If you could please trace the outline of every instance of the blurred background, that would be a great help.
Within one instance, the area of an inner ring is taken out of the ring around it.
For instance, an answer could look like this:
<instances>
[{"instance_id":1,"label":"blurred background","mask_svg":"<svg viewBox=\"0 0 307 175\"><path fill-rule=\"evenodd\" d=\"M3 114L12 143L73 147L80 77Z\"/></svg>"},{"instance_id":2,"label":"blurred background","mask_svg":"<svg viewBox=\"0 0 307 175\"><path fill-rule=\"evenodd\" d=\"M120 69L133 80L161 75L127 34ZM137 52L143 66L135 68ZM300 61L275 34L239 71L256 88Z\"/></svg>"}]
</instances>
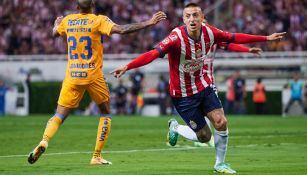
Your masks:
<instances>
[{"instance_id":1,"label":"blurred background","mask_svg":"<svg viewBox=\"0 0 307 175\"><path fill-rule=\"evenodd\" d=\"M215 78L220 98L227 114L240 115L253 114L290 115L304 115L307 105L307 0L212 0L200 1L194 0L202 7L209 23L223 30L231 32L267 35L277 32L287 32L286 38L278 42L271 42L247 45L251 47L261 47L264 51L261 56L247 54L218 51L215 60ZM51 33L54 21L57 17L77 12L76 2L72 0L0 0L0 116L8 115L51 114L55 111L56 104L62 81L65 75L67 46L65 38L52 38ZM160 10L164 11L168 17L166 21L142 31L127 35L114 35L110 38L104 37L104 66L103 70L110 88L113 114L130 115L156 116L176 114L168 94L168 82L169 76L167 59L158 59L149 65L134 71L129 71L122 79L118 80L109 75L109 71L130 61L140 54L151 49L160 41L175 27L183 24L182 19L182 9L188 1L182 0L96 0L95 13L105 15L118 24L125 24L149 19L156 12ZM87 94L79 107L73 112L78 115L94 115L98 114L95 104L91 102ZM285 109L291 98L291 83L300 82L300 97L303 103L294 103L288 106L287 113ZM257 88L260 81L266 90L259 95L266 98L259 97ZM240 95L244 98L235 98Z\"/></svg>"}]
</instances>

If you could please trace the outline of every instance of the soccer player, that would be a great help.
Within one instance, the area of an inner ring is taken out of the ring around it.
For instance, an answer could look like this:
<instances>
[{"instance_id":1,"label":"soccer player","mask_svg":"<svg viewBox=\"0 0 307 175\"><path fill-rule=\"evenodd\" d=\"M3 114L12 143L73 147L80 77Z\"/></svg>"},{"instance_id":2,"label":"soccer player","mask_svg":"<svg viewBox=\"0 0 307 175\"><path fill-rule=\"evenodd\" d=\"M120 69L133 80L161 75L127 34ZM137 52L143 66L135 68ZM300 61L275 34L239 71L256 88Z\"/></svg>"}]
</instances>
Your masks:
<instances>
[{"instance_id":1,"label":"soccer player","mask_svg":"<svg viewBox=\"0 0 307 175\"><path fill-rule=\"evenodd\" d=\"M28 162L32 164L36 162L40 156L44 153L48 146L50 140L67 117L72 109L78 107L79 103L82 98L85 91L88 91L93 101L95 101L99 108L101 113L101 115L98 127L95 149L90 164L97 165L112 164L101 157L101 152L108 138L111 127L110 104L110 100L108 88L105 81L102 73L103 49L103 44L101 40L102 35L106 35L109 36L114 33L125 34L137 31L152 25L156 24L162 20L166 19L165 13L161 12L154 14L152 18L144 22L124 25L118 25L114 23L106 16L92 14L93 0L77 0L79 12L78 14L72 14L65 17L58 17L55 22L53 30L53 36L67 36L68 50L68 61L65 79L62 86L55 115L48 121L42 140L34 150L28 155Z\"/></svg>"},{"instance_id":2,"label":"soccer player","mask_svg":"<svg viewBox=\"0 0 307 175\"><path fill-rule=\"evenodd\" d=\"M128 70L136 68L148 64L158 57L164 57L165 54L168 54L170 74L170 93L175 107L180 115L189 127L196 133L197 139L201 142L208 142L211 137L211 132L203 116L207 116L213 124L215 129L215 136L216 161L214 168L216 172L225 173L237 173L229 165L224 162L225 158L228 141L228 134L227 121L224 115L223 109L219 99L214 90L213 73L213 66L212 47L217 43L225 42L228 43L232 42L240 44L254 42L262 42L282 39L285 33L277 33L267 36L260 36L237 33L231 33L225 32L209 25L202 26L203 16L200 6L194 3L189 3L184 7L183 14L183 20L185 25L175 28L163 41L158 44L156 48L141 55L126 65L116 69L111 72L115 77L119 78ZM172 141L178 133L174 132L172 128L175 128L178 124L175 120L170 123L170 128L169 137ZM186 130L186 136L192 130Z\"/></svg>"},{"instance_id":3,"label":"soccer player","mask_svg":"<svg viewBox=\"0 0 307 175\"><path fill-rule=\"evenodd\" d=\"M203 143L199 142L196 133L187 126L178 124L175 128L169 128L173 131L171 132L177 133L187 139L193 141L195 146L207 146L214 147L214 137L212 134L210 141L207 143ZM213 46L212 48L212 52L215 52L216 49L221 49L226 51L237 52L252 53L256 55L261 55L262 50L261 48L253 47L247 47L243 45L231 43L227 43L223 42L222 43L218 43ZM175 134L173 140L168 137L168 141L170 142L166 143L171 146L175 146L177 142L178 135ZM211 123L207 116L205 116L206 123L211 131L212 133L212 128ZM169 127L172 122L178 123L175 119L171 119L170 121L169 119ZM212 83L214 86L215 79L214 81L214 77L212 77ZM216 94L218 94L217 88L214 88Z\"/></svg>"}]
</instances>

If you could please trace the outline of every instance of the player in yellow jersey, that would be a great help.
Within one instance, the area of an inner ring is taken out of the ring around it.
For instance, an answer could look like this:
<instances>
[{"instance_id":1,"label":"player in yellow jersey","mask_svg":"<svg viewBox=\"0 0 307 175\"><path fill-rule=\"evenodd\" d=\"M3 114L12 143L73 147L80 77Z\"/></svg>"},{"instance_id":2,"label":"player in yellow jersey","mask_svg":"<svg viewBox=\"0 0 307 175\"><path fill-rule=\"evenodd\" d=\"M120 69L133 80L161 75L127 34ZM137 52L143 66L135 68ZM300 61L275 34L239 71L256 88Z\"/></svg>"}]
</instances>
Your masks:
<instances>
[{"instance_id":1,"label":"player in yellow jersey","mask_svg":"<svg viewBox=\"0 0 307 175\"><path fill-rule=\"evenodd\" d=\"M166 15L162 12L155 13L149 21L124 25L118 25L114 23L106 16L92 14L93 0L77 0L79 12L78 14L72 14L65 17L58 17L54 23L53 36L67 36L68 50L68 61L65 80L64 79L58 102L56 113L48 122L44 132L42 140L28 156L28 162L32 164L36 162L40 156L44 153L48 146L48 143L57 131L60 126L68 116L72 109L78 107L79 103L82 98L85 91L88 91L91 97L96 103L101 111L101 115L98 127L95 149L90 164L99 165L112 164L101 157L101 152L108 138L111 127L110 106L110 99L108 89L102 72L103 60L103 44L101 41L101 36L105 35L109 36L114 33L125 34L137 31L146 27L156 24L162 20L166 19Z\"/></svg>"}]
</instances>

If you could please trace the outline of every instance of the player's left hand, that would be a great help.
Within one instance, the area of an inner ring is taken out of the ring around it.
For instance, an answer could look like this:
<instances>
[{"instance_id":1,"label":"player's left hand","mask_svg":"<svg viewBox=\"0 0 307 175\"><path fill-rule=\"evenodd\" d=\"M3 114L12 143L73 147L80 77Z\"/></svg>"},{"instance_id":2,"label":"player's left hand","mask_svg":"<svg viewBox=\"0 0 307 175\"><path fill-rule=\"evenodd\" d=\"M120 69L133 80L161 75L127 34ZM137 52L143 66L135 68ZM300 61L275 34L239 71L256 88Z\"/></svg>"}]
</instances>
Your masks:
<instances>
[{"instance_id":1,"label":"player's left hand","mask_svg":"<svg viewBox=\"0 0 307 175\"><path fill-rule=\"evenodd\" d=\"M160 11L156 13L155 13L150 20L149 19L150 24L154 25L161 21L166 19L167 17L165 13L161 11Z\"/></svg>"},{"instance_id":2,"label":"player's left hand","mask_svg":"<svg viewBox=\"0 0 307 175\"><path fill-rule=\"evenodd\" d=\"M286 32L281 32L283 33L274 33L268 36L267 37L268 42L269 41L273 41L276 40L281 39L285 36Z\"/></svg>"},{"instance_id":3,"label":"player's left hand","mask_svg":"<svg viewBox=\"0 0 307 175\"><path fill-rule=\"evenodd\" d=\"M260 56L262 52L262 49L261 48L253 47L249 49L249 52L255 54L255 55Z\"/></svg>"},{"instance_id":4,"label":"player's left hand","mask_svg":"<svg viewBox=\"0 0 307 175\"><path fill-rule=\"evenodd\" d=\"M128 67L127 66L123 66L123 67L118 68L110 72L111 75L112 73L115 78L119 78L127 71Z\"/></svg>"}]
</instances>

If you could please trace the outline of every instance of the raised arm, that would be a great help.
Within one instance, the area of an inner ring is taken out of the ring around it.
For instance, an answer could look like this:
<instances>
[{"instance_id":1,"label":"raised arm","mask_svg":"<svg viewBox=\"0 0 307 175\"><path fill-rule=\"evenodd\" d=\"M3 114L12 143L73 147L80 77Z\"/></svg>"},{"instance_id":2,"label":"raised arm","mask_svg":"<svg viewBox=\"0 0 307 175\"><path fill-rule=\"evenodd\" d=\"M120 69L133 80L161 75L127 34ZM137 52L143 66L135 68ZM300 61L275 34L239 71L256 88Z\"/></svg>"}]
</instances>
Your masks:
<instances>
[{"instance_id":1,"label":"raised arm","mask_svg":"<svg viewBox=\"0 0 307 175\"><path fill-rule=\"evenodd\" d=\"M60 24L63 19L63 16L59 16L61 17L57 17L54 23L54 26L52 32L52 36L55 37L60 36L60 34L58 32L58 28Z\"/></svg>"},{"instance_id":2,"label":"raised arm","mask_svg":"<svg viewBox=\"0 0 307 175\"><path fill-rule=\"evenodd\" d=\"M151 62L155 59L159 57L160 55L160 53L155 49L152 50L141 55L132 61L130 62L126 65L116 69L109 73L114 75L114 77L119 78L127 71L132 69L140 67L150 63Z\"/></svg>"},{"instance_id":3,"label":"raised arm","mask_svg":"<svg viewBox=\"0 0 307 175\"><path fill-rule=\"evenodd\" d=\"M160 11L153 15L151 19L143 22L137 23L128 24L124 25L119 25L115 24L112 28L111 33L127 34L130 33L137 31L156 24L161 21L166 19L166 14L164 12Z\"/></svg>"}]
</instances>

